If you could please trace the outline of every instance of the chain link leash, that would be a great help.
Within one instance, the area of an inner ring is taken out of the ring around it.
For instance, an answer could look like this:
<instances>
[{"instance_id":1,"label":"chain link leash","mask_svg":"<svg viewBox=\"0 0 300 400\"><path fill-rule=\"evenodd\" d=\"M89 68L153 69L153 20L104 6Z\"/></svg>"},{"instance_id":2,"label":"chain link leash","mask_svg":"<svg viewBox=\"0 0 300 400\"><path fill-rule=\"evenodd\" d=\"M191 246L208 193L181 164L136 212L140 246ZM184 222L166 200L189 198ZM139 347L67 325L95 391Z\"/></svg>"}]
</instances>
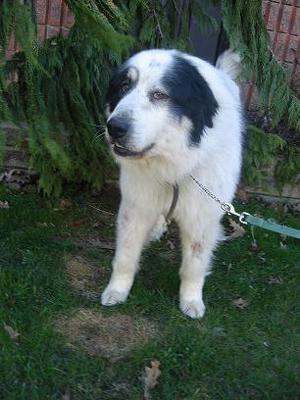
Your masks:
<instances>
[{"instance_id":1,"label":"chain link leash","mask_svg":"<svg viewBox=\"0 0 300 400\"><path fill-rule=\"evenodd\" d=\"M217 203L218 203L221 209L226 213L230 215L234 215L234 216L238 217L240 222L247 225L247 223L245 219L250 214L246 212L244 212L240 213L236 212L234 207L231 203L223 202L213 193L206 187L201 183L194 177L190 174L191 179L200 187L202 191L206 194L213 200Z\"/></svg>"}]
</instances>

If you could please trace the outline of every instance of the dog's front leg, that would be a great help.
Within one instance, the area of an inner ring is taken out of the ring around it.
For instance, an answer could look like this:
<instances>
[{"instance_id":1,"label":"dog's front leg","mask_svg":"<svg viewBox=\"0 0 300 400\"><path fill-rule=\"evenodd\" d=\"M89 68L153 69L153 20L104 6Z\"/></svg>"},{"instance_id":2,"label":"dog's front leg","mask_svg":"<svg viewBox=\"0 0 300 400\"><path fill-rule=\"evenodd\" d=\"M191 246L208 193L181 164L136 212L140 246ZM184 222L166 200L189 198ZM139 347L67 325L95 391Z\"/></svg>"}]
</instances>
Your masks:
<instances>
[{"instance_id":1,"label":"dog's front leg","mask_svg":"<svg viewBox=\"0 0 300 400\"><path fill-rule=\"evenodd\" d=\"M181 232L183 256L182 265L180 271L181 280L180 291L180 309L187 315L192 318L202 318L205 312L205 307L202 296L202 293L205 277L209 271L210 267L210 262L213 250L215 247L219 236L220 230L219 221L215 221L211 220L209 225L201 226L196 222L188 226L184 223L181 224Z\"/></svg>"},{"instance_id":2,"label":"dog's front leg","mask_svg":"<svg viewBox=\"0 0 300 400\"><path fill-rule=\"evenodd\" d=\"M141 210L133 204L128 204L122 200L118 216L117 227L117 236L116 251L113 263L113 270L110 281L102 295L101 301L102 305L109 306L124 302L127 298L134 281L134 277L137 271L140 255L144 245L147 240L153 224L153 219L151 215L146 213L145 210Z\"/></svg>"}]
</instances>

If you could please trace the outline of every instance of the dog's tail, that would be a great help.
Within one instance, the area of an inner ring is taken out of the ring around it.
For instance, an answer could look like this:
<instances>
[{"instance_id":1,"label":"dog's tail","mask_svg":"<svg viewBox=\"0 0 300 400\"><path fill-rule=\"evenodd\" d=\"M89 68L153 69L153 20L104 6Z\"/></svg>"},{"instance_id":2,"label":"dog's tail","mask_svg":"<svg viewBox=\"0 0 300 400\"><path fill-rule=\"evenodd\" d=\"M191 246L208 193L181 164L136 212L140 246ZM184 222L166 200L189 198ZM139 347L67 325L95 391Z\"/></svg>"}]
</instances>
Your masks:
<instances>
[{"instance_id":1,"label":"dog's tail","mask_svg":"<svg viewBox=\"0 0 300 400\"><path fill-rule=\"evenodd\" d=\"M216 63L216 68L217 68L227 73L233 80L237 80L240 74L241 70L241 60L239 54L234 51L235 50L229 49L228 49L219 56Z\"/></svg>"}]
</instances>

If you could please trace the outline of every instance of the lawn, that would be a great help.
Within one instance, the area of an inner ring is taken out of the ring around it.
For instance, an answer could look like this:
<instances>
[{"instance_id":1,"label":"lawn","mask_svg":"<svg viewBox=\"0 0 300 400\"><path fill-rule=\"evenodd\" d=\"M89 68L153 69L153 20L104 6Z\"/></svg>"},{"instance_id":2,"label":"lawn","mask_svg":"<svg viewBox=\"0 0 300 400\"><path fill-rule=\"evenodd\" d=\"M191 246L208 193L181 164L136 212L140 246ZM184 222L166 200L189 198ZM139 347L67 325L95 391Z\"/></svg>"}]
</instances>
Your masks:
<instances>
[{"instance_id":1,"label":"lawn","mask_svg":"<svg viewBox=\"0 0 300 400\"><path fill-rule=\"evenodd\" d=\"M151 393L151 400L250 399L295 399L300 397L300 358L299 293L300 241L257 229L252 233L247 227L245 236L224 242L215 254L214 271L207 280L204 293L207 310L203 320L190 320L178 311L178 297L180 253L176 230L174 226L167 238L150 246L144 253L141 269L127 303L113 308L102 308L99 302L99 294L108 281L111 261L113 255L115 214L118 201L116 192L104 192L102 196L93 198L78 194L70 200L51 202L33 194L20 194L1 189L0 200L8 202L10 208L1 208L0 291L1 301L0 324L0 397L6 400L83 399L116 399L143 400L145 367L155 360L159 360L161 375ZM237 203L237 208L275 219L288 225L300 228L299 213L255 202L244 205Z\"/></svg>"}]
</instances>

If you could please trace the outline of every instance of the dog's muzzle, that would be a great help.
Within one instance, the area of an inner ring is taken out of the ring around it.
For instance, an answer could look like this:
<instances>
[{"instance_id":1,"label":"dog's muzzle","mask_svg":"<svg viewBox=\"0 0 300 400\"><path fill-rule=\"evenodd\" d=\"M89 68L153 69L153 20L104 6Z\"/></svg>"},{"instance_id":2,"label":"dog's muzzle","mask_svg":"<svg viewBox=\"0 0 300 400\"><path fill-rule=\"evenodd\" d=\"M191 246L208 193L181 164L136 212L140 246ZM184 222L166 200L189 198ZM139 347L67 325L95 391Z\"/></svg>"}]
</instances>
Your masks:
<instances>
[{"instance_id":1,"label":"dog's muzzle","mask_svg":"<svg viewBox=\"0 0 300 400\"><path fill-rule=\"evenodd\" d=\"M153 148L154 145L152 144L141 150L137 151L131 148L130 143L130 134L131 122L129 116L120 116L111 118L107 123L107 131L109 135L112 148L115 154L121 157L141 158L146 153Z\"/></svg>"},{"instance_id":2,"label":"dog's muzzle","mask_svg":"<svg viewBox=\"0 0 300 400\"><path fill-rule=\"evenodd\" d=\"M107 126L108 133L113 143L117 143L123 145L126 141L126 137L130 128L130 124L127 118L123 117L113 117L108 121Z\"/></svg>"}]
</instances>

